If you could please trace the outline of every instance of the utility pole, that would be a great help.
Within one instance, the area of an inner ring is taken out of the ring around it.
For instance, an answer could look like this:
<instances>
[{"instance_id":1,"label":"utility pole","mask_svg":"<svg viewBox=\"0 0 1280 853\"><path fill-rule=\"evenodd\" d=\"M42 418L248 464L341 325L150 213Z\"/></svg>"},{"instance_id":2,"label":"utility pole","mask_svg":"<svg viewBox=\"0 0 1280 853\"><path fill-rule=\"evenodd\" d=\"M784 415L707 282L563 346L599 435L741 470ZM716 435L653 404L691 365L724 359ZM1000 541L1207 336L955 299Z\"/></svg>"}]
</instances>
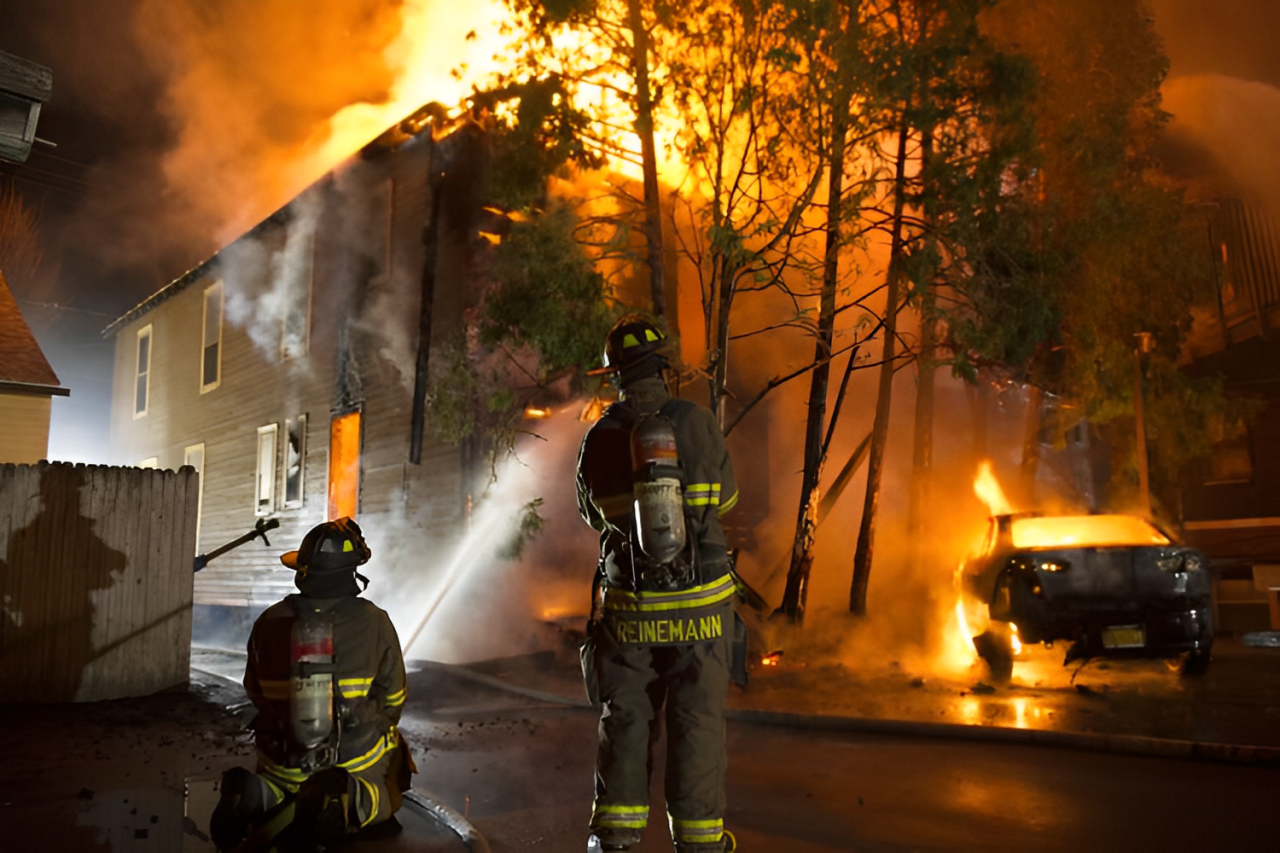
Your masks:
<instances>
[{"instance_id":1,"label":"utility pole","mask_svg":"<svg viewBox=\"0 0 1280 853\"><path fill-rule=\"evenodd\" d=\"M1134 336L1139 340L1135 349L1135 373L1134 406L1135 411L1137 455L1139 477L1140 507L1144 514L1149 517L1152 511L1151 506L1148 457L1146 439L1144 404L1144 374L1145 356L1155 349L1154 336L1148 332L1139 332Z\"/></svg>"}]
</instances>

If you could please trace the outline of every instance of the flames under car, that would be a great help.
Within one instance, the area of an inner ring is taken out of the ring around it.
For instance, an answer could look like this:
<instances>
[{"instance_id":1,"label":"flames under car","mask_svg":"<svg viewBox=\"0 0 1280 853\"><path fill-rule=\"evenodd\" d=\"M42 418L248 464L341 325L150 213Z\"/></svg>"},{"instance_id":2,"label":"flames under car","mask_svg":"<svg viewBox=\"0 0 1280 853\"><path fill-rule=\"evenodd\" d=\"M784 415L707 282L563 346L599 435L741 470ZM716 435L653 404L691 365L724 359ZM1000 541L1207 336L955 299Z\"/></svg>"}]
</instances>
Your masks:
<instances>
[{"instance_id":1,"label":"flames under car","mask_svg":"<svg viewBox=\"0 0 1280 853\"><path fill-rule=\"evenodd\" d=\"M1184 673L1202 672L1208 663L1213 637L1208 562L1201 552L1178 544L1172 537L1143 518L1123 515L1043 516L1030 514L994 515L982 550L966 562L962 573L965 610L986 612L986 630L974 637L974 645L996 680L1010 678L1016 648L1023 644L1063 642L1069 644L1064 662L1099 656L1184 657Z\"/></svg>"}]
</instances>

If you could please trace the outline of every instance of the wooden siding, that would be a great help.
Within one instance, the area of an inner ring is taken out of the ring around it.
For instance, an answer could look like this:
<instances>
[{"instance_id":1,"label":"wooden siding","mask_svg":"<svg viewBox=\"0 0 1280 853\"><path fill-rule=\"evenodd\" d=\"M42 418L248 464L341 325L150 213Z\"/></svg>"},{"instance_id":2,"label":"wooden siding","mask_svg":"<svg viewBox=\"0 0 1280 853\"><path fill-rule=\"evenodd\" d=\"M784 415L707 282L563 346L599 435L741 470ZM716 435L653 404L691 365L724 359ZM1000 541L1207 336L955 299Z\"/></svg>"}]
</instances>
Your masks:
<instances>
[{"instance_id":1,"label":"wooden siding","mask_svg":"<svg viewBox=\"0 0 1280 853\"><path fill-rule=\"evenodd\" d=\"M3 588L5 615L0 642L0 667L5 701L90 701L146 694L185 683L188 678L192 608L191 552L194 547L198 495L196 472L45 463L37 466L0 465L0 584Z\"/></svg>"},{"instance_id":2,"label":"wooden siding","mask_svg":"<svg viewBox=\"0 0 1280 853\"><path fill-rule=\"evenodd\" d=\"M51 398L46 395L0 393L0 463L33 464L47 457L48 439L51 410Z\"/></svg>"},{"instance_id":3,"label":"wooden siding","mask_svg":"<svg viewBox=\"0 0 1280 853\"><path fill-rule=\"evenodd\" d=\"M118 461L132 464L155 455L161 468L180 466L185 446L205 444L199 552L207 552L243 534L253 525L257 430L278 423L283 448L286 420L307 415L303 505L283 506L283 463L277 459L277 506L271 514L282 526L269 534L270 548L256 540L219 557L195 577L195 604L259 610L293 590L293 573L279 564L279 554L296 546L307 530L325 517L330 419L354 408L362 413L359 519L377 555L389 558L391 540L411 553L439 552L452 544L463 530L469 480L460 450L428 441L420 466L408 461L425 224L431 207L434 144L428 132L392 151L375 153L349 164L308 190L290 206L320 204L311 279L309 349L302 357L282 361L278 348L262 345L264 327L255 314L256 301L273 289L277 269L261 259L279 251L292 216L288 209L275 217L278 225L259 227L202 266L204 277L115 325L116 353L111 442ZM462 328L464 310L472 304L467 223L454 219L450 246L437 258L437 302L431 344L436 345ZM202 395L199 390L202 295L206 286L221 279L226 290L220 387ZM147 415L135 419L132 408L137 331L152 326L151 390ZM390 204L389 216L379 217L375 205Z\"/></svg>"}]
</instances>

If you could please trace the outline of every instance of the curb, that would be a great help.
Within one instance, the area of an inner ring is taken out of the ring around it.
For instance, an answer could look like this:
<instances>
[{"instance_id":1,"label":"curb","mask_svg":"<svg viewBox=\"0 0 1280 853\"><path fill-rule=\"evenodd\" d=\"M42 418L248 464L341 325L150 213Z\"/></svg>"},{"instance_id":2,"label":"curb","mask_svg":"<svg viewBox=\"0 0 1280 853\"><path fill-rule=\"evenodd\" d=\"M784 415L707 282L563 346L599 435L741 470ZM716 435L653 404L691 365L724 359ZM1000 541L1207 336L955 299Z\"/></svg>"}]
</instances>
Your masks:
<instances>
[{"instance_id":1,"label":"curb","mask_svg":"<svg viewBox=\"0 0 1280 853\"><path fill-rule=\"evenodd\" d=\"M428 817L442 824L461 838L472 853L490 853L490 848L486 840L472 824L460 813L431 796L415 788L403 792L402 802L421 810Z\"/></svg>"},{"instance_id":2,"label":"curb","mask_svg":"<svg viewBox=\"0 0 1280 853\"><path fill-rule=\"evenodd\" d=\"M1033 729L865 718L835 715L806 714L729 708L725 718L748 723L907 736L955 739L1040 747L1064 748L1107 753L1259 765L1280 765L1280 747L1193 741L1134 735L1064 732ZM590 708L588 701L508 684L500 679L461 667L423 661L432 668L451 673L465 679L538 700L580 708Z\"/></svg>"},{"instance_id":3,"label":"curb","mask_svg":"<svg viewBox=\"0 0 1280 853\"><path fill-rule=\"evenodd\" d=\"M727 718L749 723L908 736L944 738L1020 745L1071 749L1119 754L1262 765L1280 765L1280 747L1242 745L1157 738L1148 736L1066 732L989 726L874 719L828 715L811 715L749 710L729 710Z\"/></svg>"}]
</instances>

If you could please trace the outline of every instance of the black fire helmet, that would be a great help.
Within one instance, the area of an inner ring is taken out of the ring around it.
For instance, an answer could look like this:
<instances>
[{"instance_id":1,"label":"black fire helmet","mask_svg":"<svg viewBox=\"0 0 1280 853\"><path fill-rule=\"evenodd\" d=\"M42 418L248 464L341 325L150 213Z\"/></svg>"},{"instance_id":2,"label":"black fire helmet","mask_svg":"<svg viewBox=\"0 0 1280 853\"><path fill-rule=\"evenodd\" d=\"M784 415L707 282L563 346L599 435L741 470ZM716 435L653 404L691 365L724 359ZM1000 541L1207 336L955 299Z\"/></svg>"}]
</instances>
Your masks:
<instances>
[{"instance_id":1,"label":"black fire helmet","mask_svg":"<svg viewBox=\"0 0 1280 853\"><path fill-rule=\"evenodd\" d=\"M314 527L306 534L297 550L288 552L281 556L281 562L286 566L302 573L353 570L370 560L371 553L358 524L351 518L345 517L337 520L325 522Z\"/></svg>"},{"instance_id":2,"label":"black fire helmet","mask_svg":"<svg viewBox=\"0 0 1280 853\"><path fill-rule=\"evenodd\" d=\"M618 374L618 384L625 385L633 381L656 373L668 367L669 363L666 353L667 339L661 328L642 314L630 313L620 318L611 329L606 338L602 367L587 372L590 376Z\"/></svg>"}]
</instances>

